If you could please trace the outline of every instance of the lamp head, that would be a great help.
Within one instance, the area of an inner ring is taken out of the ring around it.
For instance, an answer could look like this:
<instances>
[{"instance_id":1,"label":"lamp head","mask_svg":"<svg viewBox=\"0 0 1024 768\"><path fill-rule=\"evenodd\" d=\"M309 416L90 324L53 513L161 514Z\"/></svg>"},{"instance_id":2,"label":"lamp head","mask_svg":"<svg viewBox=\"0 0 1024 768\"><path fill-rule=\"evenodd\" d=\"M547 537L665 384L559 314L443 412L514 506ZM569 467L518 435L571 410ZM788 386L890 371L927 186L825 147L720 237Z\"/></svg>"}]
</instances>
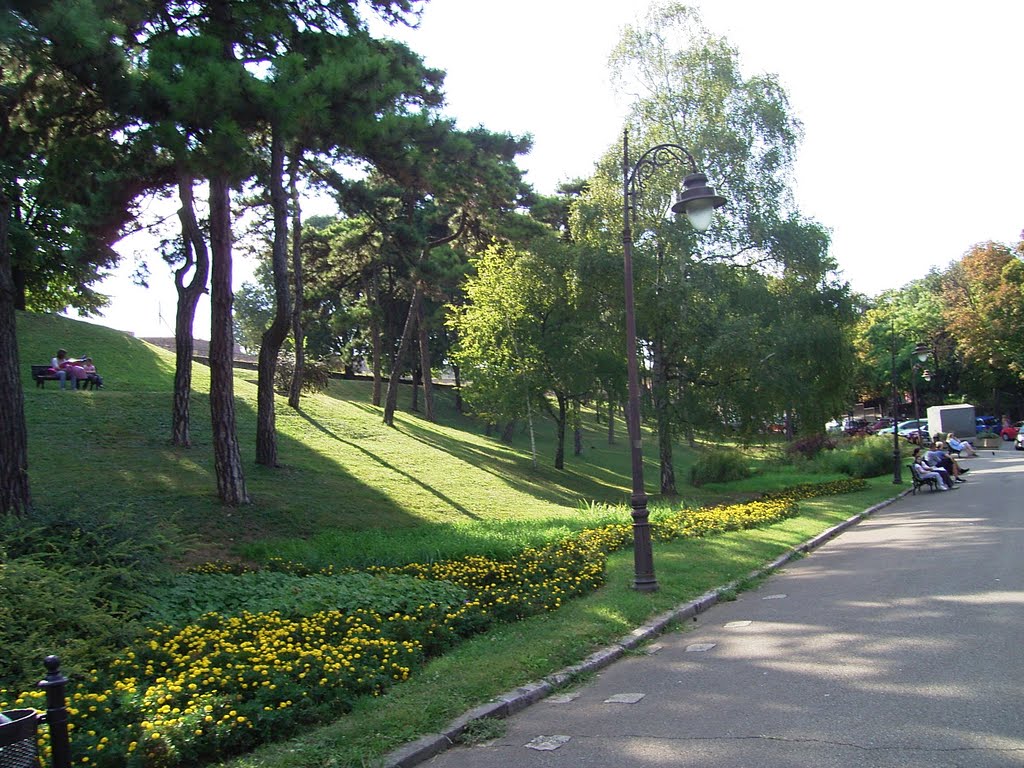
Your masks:
<instances>
[{"instance_id":1,"label":"lamp head","mask_svg":"<svg viewBox=\"0 0 1024 768\"><path fill-rule=\"evenodd\" d=\"M918 343L914 350L914 353L920 362L924 362L931 355L930 350L927 346L922 343Z\"/></svg>"},{"instance_id":2,"label":"lamp head","mask_svg":"<svg viewBox=\"0 0 1024 768\"><path fill-rule=\"evenodd\" d=\"M713 187L708 186L706 174L695 172L686 176L683 181L683 190L671 210L675 213L685 213L694 228L701 232L706 231L710 225L714 210L723 206L727 202L725 198L716 194Z\"/></svg>"}]
</instances>

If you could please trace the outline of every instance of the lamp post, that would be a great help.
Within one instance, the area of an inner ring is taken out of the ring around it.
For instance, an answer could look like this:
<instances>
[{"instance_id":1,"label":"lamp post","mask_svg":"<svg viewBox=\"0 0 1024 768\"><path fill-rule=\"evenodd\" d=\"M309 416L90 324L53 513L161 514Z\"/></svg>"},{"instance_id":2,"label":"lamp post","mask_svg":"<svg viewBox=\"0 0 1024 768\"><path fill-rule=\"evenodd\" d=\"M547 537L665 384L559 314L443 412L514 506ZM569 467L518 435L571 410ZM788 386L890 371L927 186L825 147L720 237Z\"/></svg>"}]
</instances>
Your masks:
<instances>
[{"instance_id":1,"label":"lamp post","mask_svg":"<svg viewBox=\"0 0 1024 768\"><path fill-rule=\"evenodd\" d=\"M902 484L901 465L901 453L899 443L899 434L898 430L899 422L897 395L896 356L896 346L894 324L894 319L891 314L890 321L891 381L892 410L894 423L893 432L893 484Z\"/></svg>"},{"instance_id":2,"label":"lamp post","mask_svg":"<svg viewBox=\"0 0 1024 768\"><path fill-rule=\"evenodd\" d=\"M625 316L627 342L628 404L627 420L631 451L632 485L631 505L632 509L634 549L634 589L647 592L659 589L654 571L647 499L644 489L640 424L640 403L632 257L632 221L644 182L659 168L676 163L688 164L691 172L683 179L683 190L671 210L675 213L685 213L695 229L703 233L710 225L713 212L727 201L708 186L706 176L698 170L692 154L682 146L675 144L661 144L648 149L631 167L629 156L627 129L623 136L623 238L624 260Z\"/></svg>"},{"instance_id":3,"label":"lamp post","mask_svg":"<svg viewBox=\"0 0 1024 768\"><path fill-rule=\"evenodd\" d=\"M919 362L912 365L911 375L912 391L914 406L915 420L920 422L920 416L919 403L916 384L916 376L918 371L922 369L924 363L930 355L930 350L922 343L918 343L914 350L914 354ZM928 382L931 378L931 373L926 369L922 371L922 377ZM924 446L925 442L921 439L920 425L918 428L919 444ZM930 443L930 435L928 435Z\"/></svg>"}]
</instances>

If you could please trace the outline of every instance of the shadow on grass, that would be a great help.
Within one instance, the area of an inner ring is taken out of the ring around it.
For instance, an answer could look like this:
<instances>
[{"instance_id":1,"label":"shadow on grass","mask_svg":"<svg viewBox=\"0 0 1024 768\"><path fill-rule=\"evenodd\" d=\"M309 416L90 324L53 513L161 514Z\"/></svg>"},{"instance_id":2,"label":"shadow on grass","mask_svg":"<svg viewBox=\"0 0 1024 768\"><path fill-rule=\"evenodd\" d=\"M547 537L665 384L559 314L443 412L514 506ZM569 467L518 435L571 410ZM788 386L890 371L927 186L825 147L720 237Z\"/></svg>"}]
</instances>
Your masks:
<instances>
[{"instance_id":1,"label":"shadow on grass","mask_svg":"<svg viewBox=\"0 0 1024 768\"><path fill-rule=\"evenodd\" d=\"M324 426L300 408L298 412L307 422L332 439L358 451L381 466L413 483L434 496L463 515L471 519L478 520L483 519L436 489L410 474L388 462L384 459L361 445L341 437Z\"/></svg>"},{"instance_id":2,"label":"shadow on grass","mask_svg":"<svg viewBox=\"0 0 1024 768\"><path fill-rule=\"evenodd\" d=\"M396 430L436 450L444 452L508 483L512 482L537 499L560 505L572 505L582 501L594 500L610 503L621 503L627 492L624 486L601 481L592 475L569 469L560 472L552 467L541 466L534 470L529 463L529 459L515 448L502 446L491 447L465 442L459 443L439 437L436 432L409 419L405 419L396 425ZM598 471L598 468L587 465L588 470Z\"/></svg>"}]
</instances>

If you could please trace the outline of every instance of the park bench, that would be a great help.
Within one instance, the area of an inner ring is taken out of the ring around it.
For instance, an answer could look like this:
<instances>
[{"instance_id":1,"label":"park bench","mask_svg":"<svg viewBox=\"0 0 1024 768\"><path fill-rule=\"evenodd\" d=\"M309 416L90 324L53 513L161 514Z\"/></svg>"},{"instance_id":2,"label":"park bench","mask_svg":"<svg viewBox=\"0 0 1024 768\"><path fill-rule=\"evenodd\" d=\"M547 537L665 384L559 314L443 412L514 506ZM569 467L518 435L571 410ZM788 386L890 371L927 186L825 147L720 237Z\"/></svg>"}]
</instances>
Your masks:
<instances>
[{"instance_id":1,"label":"park bench","mask_svg":"<svg viewBox=\"0 0 1024 768\"><path fill-rule=\"evenodd\" d=\"M913 494L915 495L920 488L927 486L933 491L938 489L938 481L934 478L925 478L921 476L919 466L913 463L907 466L910 471L913 484Z\"/></svg>"},{"instance_id":2,"label":"park bench","mask_svg":"<svg viewBox=\"0 0 1024 768\"><path fill-rule=\"evenodd\" d=\"M59 376L47 365L31 365L31 375L38 388L43 388L47 380L59 381Z\"/></svg>"},{"instance_id":3,"label":"park bench","mask_svg":"<svg viewBox=\"0 0 1024 768\"><path fill-rule=\"evenodd\" d=\"M31 365L31 377L36 382L37 388L45 388L45 381L59 381L59 377L57 373L53 372L49 365ZM95 389L95 382L89 379L76 380L70 377L66 380L77 388L86 389Z\"/></svg>"}]
</instances>

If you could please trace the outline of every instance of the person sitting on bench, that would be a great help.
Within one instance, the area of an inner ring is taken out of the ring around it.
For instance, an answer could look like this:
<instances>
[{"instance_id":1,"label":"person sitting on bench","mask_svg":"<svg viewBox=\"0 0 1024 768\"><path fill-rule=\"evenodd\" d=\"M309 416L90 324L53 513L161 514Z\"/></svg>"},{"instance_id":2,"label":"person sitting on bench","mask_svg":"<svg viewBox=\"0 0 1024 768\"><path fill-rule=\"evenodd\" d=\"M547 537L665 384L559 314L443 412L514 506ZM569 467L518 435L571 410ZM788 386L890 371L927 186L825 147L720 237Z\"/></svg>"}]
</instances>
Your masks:
<instances>
[{"instance_id":1,"label":"person sitting on bench","mask_svg":"<svg viewBox=\"0 0 1024 768\"><path fill-rule=\"evenodd\" d=\"M82 362L82 367L85 372L91 388L102 388L103 384L103 378L97 374L96 370L91 357L85 357Z\"/></svg>"},{"instance_id":2,"label":"person sitting on bench","mask_svg":"<svg viewBox=\"0 0 1024 768\"><path fill-rule=\"evenodd\" d=\"M934 468L939 467L945 469L955 482L967 482L960 476L970 471L969 469L961 469L960 465L945 451L945 442L937 441L933 449L924 454L924 459L925 463Z\"/></svg>"},{"instance_id":3,"label":"person sitting on bench","mask_svg":"<svg viewBox=\"0 0 1024 768\"><path fill-rule=\"evenodd\" d=\"M953 487L953 482L948 471L941 467L929 465L920 453L920 448L915 448L913 454L913 464L919 477L923 481L936 480L939 490L948 490Z\"/></svg>"},{"instance_id":4,"label":"person sitting on bench","mask_svg":"<svg viewBox=\"0 0 1024 768\"><path fill-rule=\"evenodd\" d=\"M962 441L958 440L954 433L948 433L945 438L945 441L952 450L961 454L967 457L973 457L978 454L969 441Z\"/></svg>"}]
</instances>

